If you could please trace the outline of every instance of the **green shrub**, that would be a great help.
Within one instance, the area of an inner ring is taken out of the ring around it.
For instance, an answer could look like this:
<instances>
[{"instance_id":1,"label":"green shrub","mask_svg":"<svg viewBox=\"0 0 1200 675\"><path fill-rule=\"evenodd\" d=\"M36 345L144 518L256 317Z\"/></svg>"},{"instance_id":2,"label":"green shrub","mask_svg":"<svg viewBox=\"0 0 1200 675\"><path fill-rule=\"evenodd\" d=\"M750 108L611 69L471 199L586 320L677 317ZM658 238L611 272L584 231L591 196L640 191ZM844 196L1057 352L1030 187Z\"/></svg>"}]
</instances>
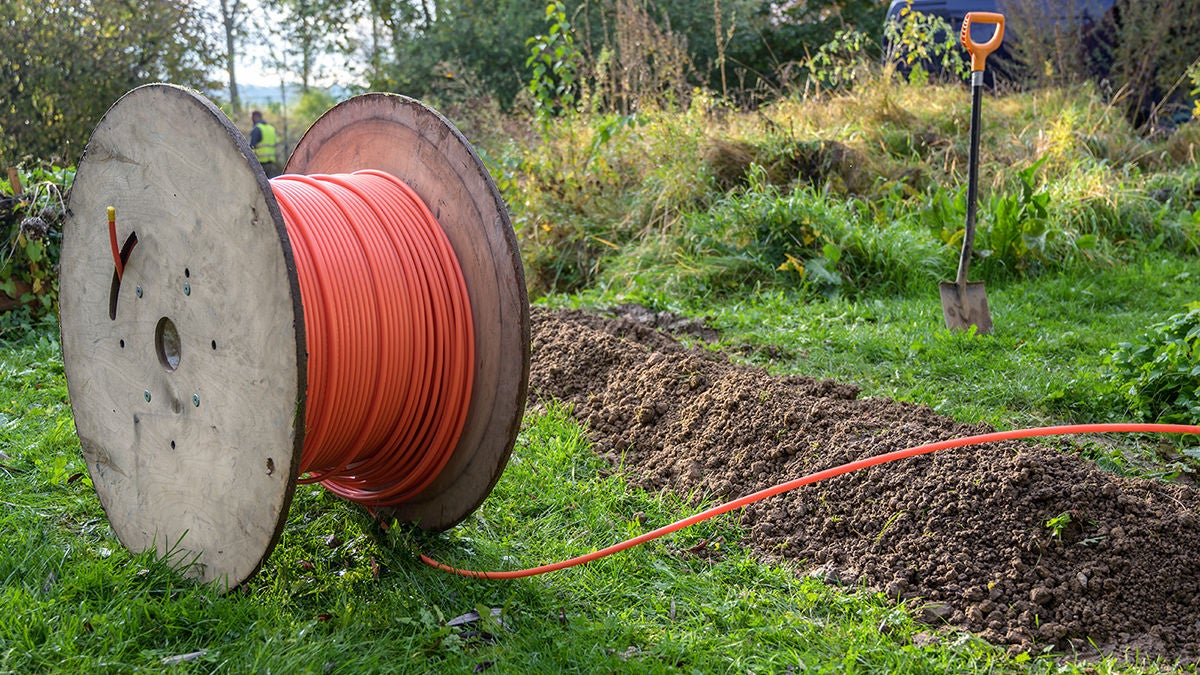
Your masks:
<instances>
[{"instance_id":1,"label":"green shrub","mask_svg":"<svg viewBox=\"0 0 1200 675\"><path fill-rule=\"evenodd\" d=\"M869 70L874 55L869 53L870 40L867 35L860 31L852 29L844 29L838 31L829 42L822 45L805 61L811 80L828 90L849 89L862 80Z\"/></svg>"},{"instance_id":2,"label":"green shrub","mask_svg":"<svg viewBox=\"0 0 1200 675\"><path fill-rule=\"evenodd\" d=\"M671 235L644 242L636 252L616 264L612 274L682 296L722 295L757 289L790 290L811 298L901 294L932 286L951 259L940 246L903 217L896 217L904 208L883 209L859 200L842 198L831 190L801 183L786 191L771 182L767 170L754 164L747 177L748 186L718 199L710 209L688 213Z\"/></svg>"},{"instance_id":3,"label":"green shrub","mask_svg":"<svg viewBox=\"0 0 1200 675\"><path fill-rule=\"evenodd\" d=\"M965 78L969 71L969 66L964 58L952 27L942 17L913 10L911 0L900 9L899 20L888 22L884 29L884 61L899 64L907 74L908 81L915 85L926 84L932 71L940 79L952 80Z\"/></svg>"},{"instance_id":4,"label":"green shrub","mask_svg":"<svg viewBox=\"0 0 1200 675\"><path fill-rule=\"evenodd\" d=\"M0 335L12 330L27 328L38 319L55 316L58 302L58 269L63 220L65 212L64 197L74 177L74 168L45 165L17 172L24 189L19 196L14 185L0 178L0 260Z\"/></svg>"},{"instance_id":5,"label":"green shrub","mask_svg":"<svg viewBox=\"0 0 1200 675\"><path fill-rule=\"evenodd\" d=\"M545 7L545 18L549 26L547 33L534 36L526 39L526 46L529 52L525 65L530 71L530 79L527 88L532 97L537 115L544 120L574 111L577 98L579 61L581 57L575 45L574 33L562 2L552 2Z\"/></svg>"},{"instance_id":6,"label":"green shrub","mask_svg":"<svg viewBox=\"0 0 1200 675\"><path fill-rule=\"evenodd\" d=\"M973 268L979 270L976 274L990 279L1023 275L1042 270L1047 260L1047 241L1057 234L1052 227L1048 211L1050 196L1043 187L1037 185L1034 178L1037 169L1045 158L1018 172L1019 186L1017 193L1003 191L978 204L974 250L978 259ZM965 235L966 205L965 188L952 192L936 188L929 192L920 217L930 232L950 250L958 251Z\"/></svg>"},{"instance_id":7,"label":"green shrub","mask_svg":"<svg viewBox=\"0 0 1200 675\"><path fill-rule=\"evenodd\" d=\"M1191 303L1188 312L1177 314L1151 327L1134 341L1120 343L1109 357L1110 370L1106 378L1134 415L1142 419L1165 422L1200 424L1200 303Z\"/></svg>"}]
</instances>

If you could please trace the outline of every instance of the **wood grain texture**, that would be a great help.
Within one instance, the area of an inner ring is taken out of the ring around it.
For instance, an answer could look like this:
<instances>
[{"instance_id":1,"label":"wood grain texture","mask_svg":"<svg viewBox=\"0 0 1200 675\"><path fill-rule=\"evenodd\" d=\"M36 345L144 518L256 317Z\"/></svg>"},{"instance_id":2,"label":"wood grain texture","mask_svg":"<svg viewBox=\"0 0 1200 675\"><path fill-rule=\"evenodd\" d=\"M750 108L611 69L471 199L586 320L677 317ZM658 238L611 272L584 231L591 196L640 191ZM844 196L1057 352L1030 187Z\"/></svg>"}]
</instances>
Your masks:
<instances>
[{"instance_id":1,"label":"wood grain texture","mask_svg":"<svg viewBox=\"0 0 1200 675\"><path fill-rule=\"evenodd\" d=\"M319 119L299 143L285 170L288 174L348 173L366 168L389 172L409 184L422 198L443 227L459 259L468 288L476 333L475 381L465 430L452 456L437 480L417 497L391 510L397 517L433 531L448 528L464 519L486 498L505 467L523 416L529 369L529 310L522 265L508 213L485 167L466 139L438 113L414 100L393 94L367 94L340 103Z\"/></svg>"},{"instance_id":2,"label":"wood grain texture","mask_svg":"<svg viewBox=\"0 0 1200 675\"><path fill-rule=\"evenodd\" d=\"M274 547L286 520L303 440L305 373L303 317L297 279L282 219L267 182L244 137L218 109L198 94L172 85L148 85L131 91L111 108L94 131L78 168L64 227L61 269L61 324L64 365L77 432L96 491L121 542L135 553L153 548L181 563L194 562L185 573L230 588L251 577ZM115 319L109 316L109 299L115 269L108 240L106 206L115 206L119 242L135 230L138 241L128 260L117 298ZM156 345L156 329L166 318L178 329L179 349ZM179 359L173 371L165 363L164 349Z\"/></svg>"}]
</instances>

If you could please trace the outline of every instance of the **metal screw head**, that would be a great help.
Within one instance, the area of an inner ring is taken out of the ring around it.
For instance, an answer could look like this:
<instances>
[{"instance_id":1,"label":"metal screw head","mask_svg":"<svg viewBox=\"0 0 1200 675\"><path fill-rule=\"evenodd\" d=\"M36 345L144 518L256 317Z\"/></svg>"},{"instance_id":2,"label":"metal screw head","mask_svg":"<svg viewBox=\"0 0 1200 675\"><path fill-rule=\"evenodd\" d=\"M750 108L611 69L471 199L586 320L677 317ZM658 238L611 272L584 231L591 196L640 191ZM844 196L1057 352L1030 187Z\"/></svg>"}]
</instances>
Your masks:
<instances>
[{"instance_id":1,"label":"metal screw head","mask_svg":"<svg viewBox=\"0 0 1200 675\"><path fill-rule=\"evenodd\" d=\"M141 286L140 285L136 287L136 295L139 299L143 296L143 290Z\"/></svg>"},{"instance_id":2,"label":"metal screw head","mask_svg":"<svg viewBox=\"0 0 1200 675\"><path fill-rule=\"evenodd\" d=\"M150 402L152 397L151 398L151 394L149 390L145 390L144 393L144 397L146 402Z\"/></svg>"},{"instance_id":3,"label":"metal screw head","mask_svg":"<svg viewBox=\"0 0 1200 675\"><path fill-rule=\"evenodd\" d=\"M200 403L200 398L198 394L193 394L192 401L195 407L199 407Z\"/></svg>"},{"instance_id":4,"label":"metal screw head","mask_svg":"<svg viewBox=\"0 0 1200 675\"><path fill-rule=\"evenodd\" d=\"M186 282L185 281L184 288L184 293L186 296L190 296L190 283Z\"/></svg>"}]
</instances>

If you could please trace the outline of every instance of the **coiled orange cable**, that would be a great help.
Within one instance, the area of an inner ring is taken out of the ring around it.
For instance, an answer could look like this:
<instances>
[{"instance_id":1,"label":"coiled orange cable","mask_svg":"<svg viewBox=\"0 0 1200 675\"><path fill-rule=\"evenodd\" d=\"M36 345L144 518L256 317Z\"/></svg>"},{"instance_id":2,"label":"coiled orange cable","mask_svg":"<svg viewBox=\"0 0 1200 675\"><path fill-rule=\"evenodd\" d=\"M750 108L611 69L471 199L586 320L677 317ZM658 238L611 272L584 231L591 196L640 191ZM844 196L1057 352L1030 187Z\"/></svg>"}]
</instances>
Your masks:
<instances>
[{"instance_id":1,"label":"coiled orange cable","mask_svg":"<svg viewBox=\"0 0 1200 675\"><path fill-rule=\"evenodd\" d=\"M299 472L301 482L320 482L334 493L371 508L398 504L420 493L435 480L453 452L465 424L474 376L474 329L464 275L446 235L419 196L399 179L381 171L366 170L348 175L286 175L270 180L291 241L301 291L308 353L306 433Z\"/></svg>"},{"instance_id":2,"label":"coiled orange cable","mask_svg":"<svg viewBox=\"0 0 1200 675\"><path fill-rule=\"evenodd\" d=\"M480 571L457 568L438 562L425 554L420 554L421 561L430 566L459 576L486 579L512 579L534 576L587 563L639 545L736 509L797 488L858 470L915 456L949 449L993 442L1056 435L1068 435L1099 432L1200 434L1200 426L1175 424L1110 423L1054 426L996 432L926 444L862 459L787 481L717 506L617 544L567 560L526 569L509 571Z\"/></svg>"}]
</instances>

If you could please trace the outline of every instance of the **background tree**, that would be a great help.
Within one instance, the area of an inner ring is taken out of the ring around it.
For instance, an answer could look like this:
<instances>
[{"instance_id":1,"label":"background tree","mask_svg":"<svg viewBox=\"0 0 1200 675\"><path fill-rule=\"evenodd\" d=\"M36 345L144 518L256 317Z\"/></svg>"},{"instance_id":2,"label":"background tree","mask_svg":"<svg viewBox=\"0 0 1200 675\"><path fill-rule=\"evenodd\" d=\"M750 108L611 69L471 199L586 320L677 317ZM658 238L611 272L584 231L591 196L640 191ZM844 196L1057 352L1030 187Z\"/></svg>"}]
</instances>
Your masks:
<instances>
[{"instance_id":1,"label":"background tree","mask_svg":"<svg viewBox=\"0 0 1200 675\"><path fill-rule=\"evenodd\" d=\"M697 85L720 89L724 70L726 89L733 98L745 101L779 92L790 66L842 28L854 27L877 39L882 30L883 0L794 0L782 3L759 0L723 0L711 4L689 0L563 0L567 16L575 28L580 51L589 59L592 71L605 68L606 85L619 87L608 96L610 105L627 108L629 99L647 95L646 77L653 73L667 76L663 89L686 90ZM525 40L544 31L545 3L534 5L522 0L441 0L437 3L400 0L367 0L362 12L371 25L371 44L363 57L369 88L395 91L425 97L441 77L466 69L507 108L528 80Z\"/></svg>"},{"instance_id":2,"label":"background tree","mask_svg":"<svg viewBox=\"0 0 1200 675\"><path fill-rule=\"evenodd\" d=\"M371 23L371 44L368 49L369 68L366 73L369 89L387 91L403 91L405 87L412 88L412 79L416 74L422 91L426 89L429 77L427 73L417 74L403 58L429 29L434 19L428 14L419 21L415 5L404 0L367 0L365 11Z\"/></svg>"},{"instance_id":3,"label":"background tree","mask_svg":"<svg viewBox=\"0 0 1200 675\"><path fill-rule=\"evenodd\" d=\"M526 82L526 39L543 31L545 3L531 3L526 0L444 0L436 5L432 23L426 24L423 11L409 26L409 39L395 44L394 59L388 78L405 89L404 93L420 96L429 93L436 80L466 69L505 105L510 104Z\"/></svg>"},{"instance_id":4,"label":"background tree","mask_svg":"<svg viewBox=\"0 0 1200 675\"><path fill-rule=\"evenodd\" d=\"M283 52L289 57L286 62L295 64L294 72L300 80L301 92L307 92L314 79L320 76L318 63L321 56L347 53L351 46L346 37L350 32L350 28L360 15L359 9L351 4L326 0L267 0L267 6L277 11L280 15L263 28L268 42L284 44Z\"/></svg>"},{"instance_id":5,"label":"background tree","mask_svg":"<svg viewBox=\"0 0 1200 675\"><path fill-rule=\"evenodd\" d=\"M122 0L94 0L85 4L71 0L8 0L0 4L0 71L7 74L0 82L0 164L14 164L28 157L76 162L90 132L108 107L129 89L152 81L168 81L204 89L212 85L209 75L217 65L213 46L207 30L215 19L187 0L147 0L136 4Z\"/></svg>"},{"instance_id":6,"label":"background tree","mask_svg":"<svg viewBox=\"0 0 1200 675\"><path fill-rule=\"evenodd\" d=\"M236 116L241 110L241 105L236 76L236 69L235 65L238 45L244 32L243 28L242 5L241 0L219 0L219 11L225 46L224 62L228 78L231 109Z\"/></svg>"}]
</instances>

